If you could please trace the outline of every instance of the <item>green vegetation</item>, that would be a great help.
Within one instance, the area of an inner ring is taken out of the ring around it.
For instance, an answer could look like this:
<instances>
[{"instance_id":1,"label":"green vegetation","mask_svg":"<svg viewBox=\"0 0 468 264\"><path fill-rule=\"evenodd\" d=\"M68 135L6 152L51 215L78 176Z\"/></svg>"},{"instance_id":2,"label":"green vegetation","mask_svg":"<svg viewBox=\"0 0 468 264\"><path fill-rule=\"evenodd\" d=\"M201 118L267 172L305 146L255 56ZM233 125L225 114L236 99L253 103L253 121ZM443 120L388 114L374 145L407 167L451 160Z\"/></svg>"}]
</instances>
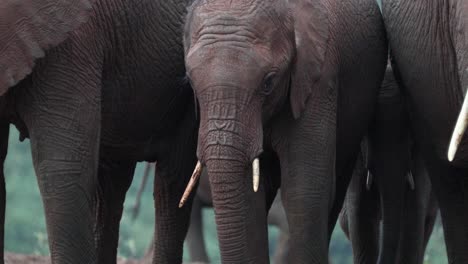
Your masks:
<instances>
[{"instance_id":1,"label":"green vegetation","mask_svg":"<svg viewBox=\"0 0 468 264\"><path fill-rule=\"evenodd\" d=\"M43 208L36 181L31 159L30 149L28 140L22 143L18 141L18 133L15 128L11 129L9 152L6 163L7 201L5 246L7 251L31 254L48 254L48 249ZM130 213L143 172L143 164L139 164L133 184L127 196L124 214L121 225L119 255L129 258L137 258L143 255L151 239L153 231L154 215L151 184L148 184L143 200L140 216L135 221L131 220ZM352 262L350 245L339 227L334 234L330 250L331 261L335 264L348 264ZM435 228L426 255L426 264L438 264L447 263L442 229L439 223ZM204 210L204 228L207 239L207 246L213 263L220 263L217 245L213 210ZM272 228L270 234L271 242L269 248L273 249L278 233L276 229Z\"/></svg>"}]
</instances>

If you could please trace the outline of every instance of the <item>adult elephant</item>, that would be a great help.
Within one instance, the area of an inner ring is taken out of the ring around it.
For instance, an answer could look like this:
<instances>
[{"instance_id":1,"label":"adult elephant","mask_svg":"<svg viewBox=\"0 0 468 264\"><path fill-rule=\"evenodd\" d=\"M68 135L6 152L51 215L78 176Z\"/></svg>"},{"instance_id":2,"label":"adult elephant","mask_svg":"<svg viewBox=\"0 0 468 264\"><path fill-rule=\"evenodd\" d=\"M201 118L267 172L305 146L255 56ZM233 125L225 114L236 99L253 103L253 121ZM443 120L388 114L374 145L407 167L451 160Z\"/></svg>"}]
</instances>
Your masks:
<instances>
[{"instance_id":1,"label":"adult elephant","mask_svg":"<svg viewBox=\"0 0 468 264\"><path fill-rule=\"evenodd\" d=\"M183 242L188 226L191 206L179 210L176 206L195 164L196 134L198 128L192 91L189 85L182 81L185 73L182 39L183 19L189 0L164 1L144 0L137 1L103 0L19 1L7 0L0 3L0 36L1 153L2 165L6 154L9 123L14 123L20 130L22 137L30 137L34 164L45 209L48 234L52 263L115 263L118 238L118 231L125 194L131 182L136 162L140 160L157 160L159 173L155 192L157 228L155 263L180 263L182 259ZM2 177L1 199L2 203L1 219L4 219L5 190Z\"/></svg>"},{"instance_id":2,"label":"adult elephant","mask_svg":"<svg viewBox=\"0 0 468 264\"><path fill-rule=\"evenodd\" d=\"M205 170L201 177L198 189L194 198L191 215L191 219L189 229L185 240L187 245L190 257L190 261L194 263L210 263L203 232L203 218L202 214L203 208L212 208L213 204L211 194L211 190ZM281 197L278 193L268 213L268 224L275 226L279 229L280 233L276 247L274 250L273 263L279 264L286 263L289 250L289 229L285 213L281 201ZM132 216L134 219L138 216L140 209L142 195L152 169L153 163L147 163L145 169L140 187L137 194L135 203L132 209ZM146 255L152 254L152 246L147 251Z\"/></svg>"},{"instance_id":3,"label":"adult elephant","mask_svg":"<svg viewBox=\"0 0 468 264\"><path fill-rule=\"evenodd\" d=\"M435 0L426 1L420 0L409 1L401 0L383 0L382 7L390 45L393 52L393 60L397 75L407 92L412 121L412 128L417 144L421 147L432 184L441 212L449 263L468 263L468 225L468 199L467 194L468 141L463 137L467 111L463 111L459 118L448 155L453 164L447 160L447 152L452 133L462 103L462 99L468 87L468 16L468 5L466 1L460 0L439 1ZM467 109L465 102L463 109ZM458 143L458 153L456 153Z\"/></svg>"},{"instance_id":4,"label":"adult elephant","mask_svg":"<svg viewBox=\"0 0 468 264\"><path fill-rule=\"evenodd\" d=\"M278 186L276 179L281 176L281 195L289 223L291 248L288 263L326 263L328 258L328 214L332 204L334 192L334 173L351 175L355 159L373 107L386 64L386 44L381 16L376 1L293 0L213 1L195 1L189 11L184 38L187 75L193 87L200 106L200 125L197 155L199 159L198 171L202 166L206 166L211 187L223 263L268 263L266 211ZM280 176L276 168L282 171Z\"/></svg>"},{"instance_id":5,"label":"adult elephant","mask_svg":"<svg viewBox=\"0 0 468 264\"><path fill-rule=\"evenodd\" d=\"M362 149L350 184L348 188L346 199L340 218L340 222L343 229L352 243L355 263L423 263L425 249L432 230L436 216L437 208L431 189L431 185L420 154L412 144L406 98L402 90L397 83L389 64L379 94L374 119L369 128L368 135L362 144ZM379 224L382 219L382 230Z\"/></svg>"}]
</instances>

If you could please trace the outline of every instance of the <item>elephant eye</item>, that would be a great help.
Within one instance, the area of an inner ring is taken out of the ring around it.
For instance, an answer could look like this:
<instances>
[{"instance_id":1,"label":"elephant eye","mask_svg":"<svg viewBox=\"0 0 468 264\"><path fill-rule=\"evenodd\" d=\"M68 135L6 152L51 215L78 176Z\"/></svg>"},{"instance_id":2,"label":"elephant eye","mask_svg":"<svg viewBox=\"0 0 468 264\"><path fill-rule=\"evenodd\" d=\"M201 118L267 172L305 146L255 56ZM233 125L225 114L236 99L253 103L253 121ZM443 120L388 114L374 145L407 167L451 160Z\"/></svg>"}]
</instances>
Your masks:
<instances>
[{"instance_id":1,"label":"elephant eye","mask_svg":"<svg viewBox=\"0 0 468 264\"><path fill-rule=\"evenodd\" d=\"M270 72L272 73L267 74L264 79L263 84L262 92L264 95L268 95L272 92L274 85L274 80L276 76L276 73L274 72Z\"/></svg>"}]
</instances>

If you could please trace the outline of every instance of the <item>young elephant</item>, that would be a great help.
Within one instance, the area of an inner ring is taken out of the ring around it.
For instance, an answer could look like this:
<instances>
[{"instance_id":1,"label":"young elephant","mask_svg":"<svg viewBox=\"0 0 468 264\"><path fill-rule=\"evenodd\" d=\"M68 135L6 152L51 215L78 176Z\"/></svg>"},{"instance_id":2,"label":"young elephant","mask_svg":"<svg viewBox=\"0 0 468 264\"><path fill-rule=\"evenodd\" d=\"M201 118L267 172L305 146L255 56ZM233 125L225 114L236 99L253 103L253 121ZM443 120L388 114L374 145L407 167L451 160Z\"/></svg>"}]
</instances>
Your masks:
<instances>
[{"instance_id":1,"label":"young elephant","mask_svg":"<svg viewBox=\"0 0 468 264\"><path fill-rule=\"evenodd\" d=\"M29 1L1 0L0 8L0 152L2 166L6 155L9 123L15 123L23 136L31 139L32 155L45 210L51 258L53 264L116 263L116 257L119 226L125 195L132 179L136 162L141 160L158 161L158 174L155 194L157 230L155 263L181 263L184 239L188 226L191 202L186 208L178 209L178 202L195 164L196 135L198 127L192 90L183 80L185 73L182 42L183 20L189 0L144 0L134 1L112 0L52 0ZM5 189L2 177L0 191L2 224L4 217Z\"/></svg>"},{"instance_id":2,"label":"young elephant","mask_svg":"<svg viewBox=\"0 0 468 264\"><path fill-rule=\"evenodd\" d=\"M383 24L378 7L374 0L339 1L335 0L195 0L189 10L184 38L187 74L198 100L200 112L200 124L197 154L199 161L189 191L203 166L207 171L212 191L222 263L268 263L266 211L278 186L265 184L280 176L278 172L264 173L275 164L281 170L281 195L289 223L291 248L287 263L328 263L328 216L334 196L334 175L352 174L352 167L347 165L355 162L361 139L365 132L385 68L387 51Z\"/></svg>"},{"instance_id":3,"label":"young elephant","mask_svg":"<svg viewBox=\"0 0 468 264\"><path fill-rule=\"evenodd\" d=\"M425 249L432 230L436 215L437 207L431 189L431 185L420 154L412 144L408 110L405 95L395 80L391 67L388 65L384 80L379 94L379 98L374 121L370 127L368 136L362 144L362 150L349 186L344 206L340 218L340 222L343 229L352 243L355 263L423 263ZM382 230L378 227L382 220Z\"/></svg>"}]
</instances>

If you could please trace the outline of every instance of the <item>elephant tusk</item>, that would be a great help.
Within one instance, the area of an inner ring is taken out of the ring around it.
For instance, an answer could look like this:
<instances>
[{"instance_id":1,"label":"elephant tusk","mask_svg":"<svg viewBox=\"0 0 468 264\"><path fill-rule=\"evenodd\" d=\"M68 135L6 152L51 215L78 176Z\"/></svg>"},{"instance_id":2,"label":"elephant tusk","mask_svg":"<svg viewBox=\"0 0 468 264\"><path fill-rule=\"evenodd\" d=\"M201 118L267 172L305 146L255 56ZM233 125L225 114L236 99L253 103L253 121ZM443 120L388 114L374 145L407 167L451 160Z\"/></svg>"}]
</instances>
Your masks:
<instances>
[{"instance_id":1,"label":"elephant tusk","mask_svg":"<svg viewBox=\"0 0 468 264\"><path fill-rule=\"evenodd\" d=\"M253 188L254 192L257 192L259 187L260 175L260 163L258 158L255 158L252 165L253 171Z\"/></svg>"},{"instance_id":2,"label":"elephant tusk","mask_svg":"<svg viewBox=\"0 0 468 264\"><path fill-rule=\"evenodd\" d=\"M183 207L189 196L196 184L202 172L202 165L200 161L198 161L191 177L184 192L179 204L179 208Z\"/></svg>"},{"instance_id":3,"label":"elephant tusk","mask_svg":"<svg viewBox=\"0 0 468 264\"><path fill-rule=\"evenodd\" d=\"M371 172L370 171L369 169L367 172L366 187L366 189L369 191L371 188L373 180L373 176Z\"/></svg>"},{"instance_id":4,"label":"elephant tusk","mask_svg":"<svg viewBox=\"0 0 468 264\"><path fill-rule=\"evenodd\" d=\"M458 117L456 125L452 135L448 151L448 160L451 162L454 158L464 134L467 127L468 121L468 97L465 97L463 105L460 113Z\"/></svg>"},{"instance_id":5,"label":"elephant tusk","mask_svg":"<svg viewBox=\"0 0 468 264\"><path fill-rule=\"evenodd\" d=\"M407 175L407 180L411 190L415 190L415 183L413 175L411 171L409 171Z\"/></svg>"}]
</instances>

